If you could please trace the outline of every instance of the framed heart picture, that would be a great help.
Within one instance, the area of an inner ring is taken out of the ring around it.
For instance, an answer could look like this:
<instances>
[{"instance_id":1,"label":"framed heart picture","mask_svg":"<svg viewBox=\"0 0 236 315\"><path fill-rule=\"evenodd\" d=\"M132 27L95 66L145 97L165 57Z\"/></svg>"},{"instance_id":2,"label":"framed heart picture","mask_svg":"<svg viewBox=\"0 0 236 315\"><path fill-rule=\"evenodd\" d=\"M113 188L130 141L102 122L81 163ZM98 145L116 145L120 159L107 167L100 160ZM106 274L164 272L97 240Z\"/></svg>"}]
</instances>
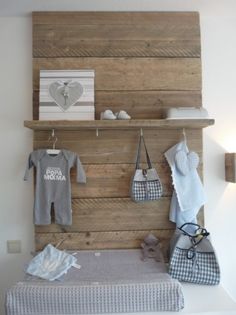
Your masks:
<instances>
[{"instance_id":1,"label":"framed heart picture","mask_svg":"<svg viewBox=\"0 0 236 315\"><path fill-rule=\"evenodd\" d=\"M41 70L40 73L39 118L41 120L94 120L95 115L94 98L94 80L95 74L94 70Z\"/></svg>"}]
</instances>

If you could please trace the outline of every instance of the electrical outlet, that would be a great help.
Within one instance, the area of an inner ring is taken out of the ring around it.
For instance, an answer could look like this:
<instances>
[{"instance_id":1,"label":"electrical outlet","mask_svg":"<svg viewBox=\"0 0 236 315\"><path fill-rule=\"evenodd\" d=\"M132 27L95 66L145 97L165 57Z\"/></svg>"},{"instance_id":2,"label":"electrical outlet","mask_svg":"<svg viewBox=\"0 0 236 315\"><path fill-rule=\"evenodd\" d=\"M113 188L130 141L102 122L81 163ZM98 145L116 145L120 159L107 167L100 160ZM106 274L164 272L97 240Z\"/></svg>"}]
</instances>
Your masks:
<instances>
[{"instance_id":1,"label":"electrical outlet","mask_svg":"<svg viewBox=\"0 0 236 315\"><path fill-rule=\"evenodd\" d=\"M12 253L16 254L17 253L21 253L21 241L19 240L8 240L7 243L7 251L8 253Z\"/></svg>"}]
</instances>

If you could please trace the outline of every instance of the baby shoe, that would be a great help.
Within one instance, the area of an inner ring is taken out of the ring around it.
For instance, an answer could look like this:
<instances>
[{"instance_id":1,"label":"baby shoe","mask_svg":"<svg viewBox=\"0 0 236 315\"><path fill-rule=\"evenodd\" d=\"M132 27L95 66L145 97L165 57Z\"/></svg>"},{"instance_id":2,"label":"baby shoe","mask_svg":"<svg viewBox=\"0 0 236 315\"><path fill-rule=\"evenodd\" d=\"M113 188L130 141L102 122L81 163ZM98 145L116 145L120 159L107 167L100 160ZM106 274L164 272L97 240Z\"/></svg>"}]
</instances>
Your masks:
<instances>
[{"instance_id":1,"label":"baby shoe","mask_svg":"<svg viewBox=\"0 0 236 315\"><path fill-rule=\"evenodd\" d=\"M114 115L114 113L110 110L108 109L101 113L100 118L102 120L113 120L117 119L116 115Z\"/></svg>"},{"instance_id":2,"label":"baby shoe","mask_svg":"<svg viewBox=\"0 0 236 315\"><path fill-rule=\"evenodd\" d=\"M116 114L115 112L116 119L121 120L128 120L132 118L127 114L127 113L126 111L122 110L118 112Z\"/></svg>"}]
</instances>

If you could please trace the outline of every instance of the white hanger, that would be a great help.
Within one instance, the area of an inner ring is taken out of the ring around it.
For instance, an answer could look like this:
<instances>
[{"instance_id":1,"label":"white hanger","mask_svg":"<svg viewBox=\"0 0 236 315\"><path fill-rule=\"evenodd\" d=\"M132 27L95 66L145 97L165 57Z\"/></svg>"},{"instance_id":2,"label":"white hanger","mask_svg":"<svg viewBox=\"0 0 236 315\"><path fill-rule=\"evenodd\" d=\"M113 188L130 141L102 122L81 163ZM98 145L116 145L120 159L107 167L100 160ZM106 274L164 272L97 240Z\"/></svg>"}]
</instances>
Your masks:
<instances>
[{"instance_id":1,"label":"white hanger","mask_svg":"<svg viewBox=\"0 0 236 315\"><path fill-rule=\"evenodd\" d=\"M185 128L183 128L182 132L185 144L186 142L187 144L187 139L186 135Z\"/></svg>"},{"instance_id":2,"label":"white hanger","mask_svg":"<svg viewBox=\"0 0 236 315\"><path fill-rule=\"evenodd\" d=\"M55 148L56 143L58 140L59 139L55 136L55 132L53 128L52 130L52 134L49 136L48 141L53 140L54 140L53 143L53 149L47 149L47 154L52 155L56 155L60 153L60 150L56 149Z\"/></svg>"}]
</instances>

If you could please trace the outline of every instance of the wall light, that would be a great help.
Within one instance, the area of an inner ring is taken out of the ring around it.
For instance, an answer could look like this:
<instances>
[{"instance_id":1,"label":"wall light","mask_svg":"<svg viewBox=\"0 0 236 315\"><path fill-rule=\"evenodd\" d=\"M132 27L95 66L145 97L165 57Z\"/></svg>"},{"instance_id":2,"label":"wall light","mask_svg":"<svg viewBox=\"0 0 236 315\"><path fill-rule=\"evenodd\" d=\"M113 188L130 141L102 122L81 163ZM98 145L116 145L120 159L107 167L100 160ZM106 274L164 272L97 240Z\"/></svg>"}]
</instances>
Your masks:
<instances>
[{"instance_id":1,"label":"wall light","mask_svg":"<svg viewBox=\"0 0 236 315\"><path fill-rule=\"evenodd\" d=\"M228 182L236 183L236 153L225 153L225 180Z\"/></svg>"}]
</instances>

